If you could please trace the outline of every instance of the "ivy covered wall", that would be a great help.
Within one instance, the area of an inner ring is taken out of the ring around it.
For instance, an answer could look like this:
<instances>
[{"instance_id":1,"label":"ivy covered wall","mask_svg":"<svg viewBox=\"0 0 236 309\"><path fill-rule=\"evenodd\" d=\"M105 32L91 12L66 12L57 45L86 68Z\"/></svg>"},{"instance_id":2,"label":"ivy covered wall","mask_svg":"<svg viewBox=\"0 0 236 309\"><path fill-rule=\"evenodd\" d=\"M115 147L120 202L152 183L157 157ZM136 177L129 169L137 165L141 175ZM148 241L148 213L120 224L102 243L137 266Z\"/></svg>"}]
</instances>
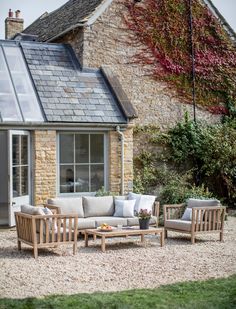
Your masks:
<instances>
[{"instance_id":1,"label":"ivy covered wall","mask_svg":"<svg viewBox=\"0 0 236 309\"><path fill-rule=\"evenodd\" d=\"M142 49L134 56L134 60L141 65L148 66L150 74L155 79L163 81L171 88L175 88L179 95L187 102L192 103L192 68L190 26L190 9L188 0L143 0L139 2L130 0L123 2L129 12L125 19L131 34L130 44L139 46L142 45ZM228 113L229 106L235 106L236 98L236 48L229 36L209 9L201 0L192 0L193 31L192 35L195 54L196 92L196 103L205 107L213 113L224 114Z\"/></svg>"}]
</instances>

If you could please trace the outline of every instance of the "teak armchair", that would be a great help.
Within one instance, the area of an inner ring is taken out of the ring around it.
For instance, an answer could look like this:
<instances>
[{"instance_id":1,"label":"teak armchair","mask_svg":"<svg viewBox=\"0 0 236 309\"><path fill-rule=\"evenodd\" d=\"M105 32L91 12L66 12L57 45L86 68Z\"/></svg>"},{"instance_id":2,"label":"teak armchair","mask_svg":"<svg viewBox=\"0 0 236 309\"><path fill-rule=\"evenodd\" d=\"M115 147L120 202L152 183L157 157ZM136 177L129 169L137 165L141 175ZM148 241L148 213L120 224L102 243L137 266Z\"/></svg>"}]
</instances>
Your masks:
<instances>
[{"instance_id":1,"label":"teak armchair","mask_svg":"<svg viewBox=\"0 0 236 309\"><path fill-rule=\"evenodd\" d=\"M225 216L225 207L221 206L196 207L192 207L191 210L192 211L191 220L187 221L181 219L181 215L185 206L184 204L180 204L176 205L163 205L164 213L164 218L165 238L167 238L168 231L173 231L182 233L186 233L191 235L191 241L194 245L196 235L204 233L220 233L220 241L223 241L224 224Z\"/></svg>"},{"instance_id":2,"label":"teak armchair","mask_svg":"<svg viewBox=\"0 0 236 309\"><path fill-rule=\"evenodd\" d=\"M15 215L17 235L18 250L21 250L21 242L33 247L34 258L38 258L38 249L45 247L56 247L61 244L73 244L73 254L76 254L77 250L77 235L78 217L75 215L63 215L59 214L47 215L33 215L27 214L20 212L16 212Z\"/></svg>"}]
</instances>

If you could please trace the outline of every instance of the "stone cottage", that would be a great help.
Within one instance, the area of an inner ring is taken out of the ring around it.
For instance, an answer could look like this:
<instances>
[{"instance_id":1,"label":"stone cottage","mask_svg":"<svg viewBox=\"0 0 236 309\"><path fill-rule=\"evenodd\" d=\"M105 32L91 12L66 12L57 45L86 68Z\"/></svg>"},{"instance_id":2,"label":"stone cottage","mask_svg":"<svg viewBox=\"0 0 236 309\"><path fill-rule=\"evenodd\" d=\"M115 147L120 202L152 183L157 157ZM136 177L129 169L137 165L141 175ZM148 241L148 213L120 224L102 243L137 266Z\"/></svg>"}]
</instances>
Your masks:
<instances>
[{"instance_id":1,"label":"stone cottage","mask_svg":"<svg viewBox=\"0 0 236 309\"><path fill-rule=\"evenodd\" d=\"M114 192L125 192L132 186L133 173L132 168L133 153L132 148L132 126L130 122L135 116L135 111L125 95L116 77L106 68L101 69L81 68L72 48L66 44L43 43L30 41L30 36L18 35L16 40L0 40L0 197L0 225L14 225L14 212L18 210L20 204L39 204L45 202L50 197L83 194L92 194L103 187Z\"/></svg>"},{"instance_id":2,"label":"stone cottage","mask_svg":"<svg viewBox=\"0 0 236 309\"><path fill-rule=\"evenodd\" d=\"M154 124L165 130L181 119L185 110L192 114L192 106L181 102L174 91L167 90L165 86L147 76L143 67L130 61L137 50L133 47L127 45L128 33L122 17L124 7L121 0L71 0L50 14L46 13L25 29L18 10L15 15L10 11L6 22L6 39L15 39L10 41L1 41L0 55L1 59L0 66L1 73L0 90L0 160L0 224L14 224L13 214L19 204L26 203L40 204L50 197L81 194L92 194L102 187L113 192L126 192L132 190L133 172L133 151L137 154L144 141L133 140L133 126ZM199 108L196 116L216 122L218 118ZM211 1L204 0L218 17L218 13L212 5ZM224 22L227 31L231 34L229 26Z\"/></svg>"}]
</instances>

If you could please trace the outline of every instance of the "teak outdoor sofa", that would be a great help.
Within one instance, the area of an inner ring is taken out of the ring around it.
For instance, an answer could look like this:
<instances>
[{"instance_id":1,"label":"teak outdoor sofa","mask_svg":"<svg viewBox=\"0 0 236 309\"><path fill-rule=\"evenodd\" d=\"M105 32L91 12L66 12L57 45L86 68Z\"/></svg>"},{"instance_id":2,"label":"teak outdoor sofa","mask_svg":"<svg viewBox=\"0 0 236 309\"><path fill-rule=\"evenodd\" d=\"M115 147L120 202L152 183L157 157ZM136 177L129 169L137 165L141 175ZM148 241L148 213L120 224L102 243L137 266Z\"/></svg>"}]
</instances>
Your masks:
<instances>
[{"instance_id":1,"label":"teak outdoor sofa","mask_svg":"<svg viewBox=\"0 0 236 309\"><path fill-rule=\"evenodd\" d=\"M124 226L138 226L139 222L138 217L133 215L126 215L122 213L117 216L115 215L116 211L116 202L117 200L121 201L128 200L128 196L107 196L97 197L87 196L85 197L66 197L49 199L47 204L45 206L55 211L59 214L71 214L73 213L78 215L78 232L82 232L86 229L91 229L96 228L102 224L106 223L112 226L116 226L120 225ZM132 194L130 198L137 197L142 199L137 200L137 207L145 209L146 207L152 211L152 216L149 224L158 227L159 209L159 202L155 202L155 196Z\"/></svg>"},{"instance_id":2,"label":"teak outdoor sofa","mask_svg":"<svg viewBox=\"0 0 236 309\"><path fill-rule=\"evenodd\" d=\"M171 205L164 205L163 208L164 214L164 218L165 238L167 238L168 231L173 231L181 233L186 233L191 235L191 241L193 245L195 242L196 235L200 234L211 233L220 233L220 241L223 241L224 224L226 208L220 205L220 202L217 200L209 200L189 199L187 202L187 206L184 214L181 218L181 216L186 205L185 204Z\"/></svg>"},{"instance_id":3,"label":"teak outdoor sofa","mask_svg":"<svg viewBox=\"0 0 236 309\"><path fill-rule=\"evenodd\" d=\"M120 225L127 226L133 226L139 224L138 218L134 216L129 216L125 215L115 216L115 199L122 200L127 200L127 197L123 196L114 197L110 196L102 197L70 197L50 199L44 208L25 205L21 206L21 212L15 212L18 247L21 250L21 241L33 247L34 257L38 258L38 249L45 247L54 247L63 244L73 244L73 252L76 253L77 249L77 238L79 233L84 234L85 229L94 229L104 223L114 226ZM159 203L155 201L155 197L145 196L139 197L139 204L146 208L151 207L153 214L150 224L158 227L159 207ZM44 213L46 209L52 213L49 215Z\"/></svg>"}]
</instances>

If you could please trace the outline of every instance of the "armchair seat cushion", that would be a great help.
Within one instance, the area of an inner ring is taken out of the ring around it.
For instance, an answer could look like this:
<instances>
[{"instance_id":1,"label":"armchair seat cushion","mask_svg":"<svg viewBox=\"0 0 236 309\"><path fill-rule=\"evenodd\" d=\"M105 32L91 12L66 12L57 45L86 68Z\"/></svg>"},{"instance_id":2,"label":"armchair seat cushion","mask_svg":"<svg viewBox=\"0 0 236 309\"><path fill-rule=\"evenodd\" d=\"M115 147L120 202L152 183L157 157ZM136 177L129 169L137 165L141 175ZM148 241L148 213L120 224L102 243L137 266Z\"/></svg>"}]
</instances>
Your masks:
<instances>
[{"instance_id":1,"label":"armchair seat cushion","mask_svg":"<svg viewBox=\"0 0 236 309\"><path fill-rule=\"evenodd\" d=\"M191 230L191 221L187 221L179 219L174 220L174 219L172 220L166 220L165 223L165 228L168 228L178 230L186 231L190 232Z\"/></svg>"}]
</instances>

